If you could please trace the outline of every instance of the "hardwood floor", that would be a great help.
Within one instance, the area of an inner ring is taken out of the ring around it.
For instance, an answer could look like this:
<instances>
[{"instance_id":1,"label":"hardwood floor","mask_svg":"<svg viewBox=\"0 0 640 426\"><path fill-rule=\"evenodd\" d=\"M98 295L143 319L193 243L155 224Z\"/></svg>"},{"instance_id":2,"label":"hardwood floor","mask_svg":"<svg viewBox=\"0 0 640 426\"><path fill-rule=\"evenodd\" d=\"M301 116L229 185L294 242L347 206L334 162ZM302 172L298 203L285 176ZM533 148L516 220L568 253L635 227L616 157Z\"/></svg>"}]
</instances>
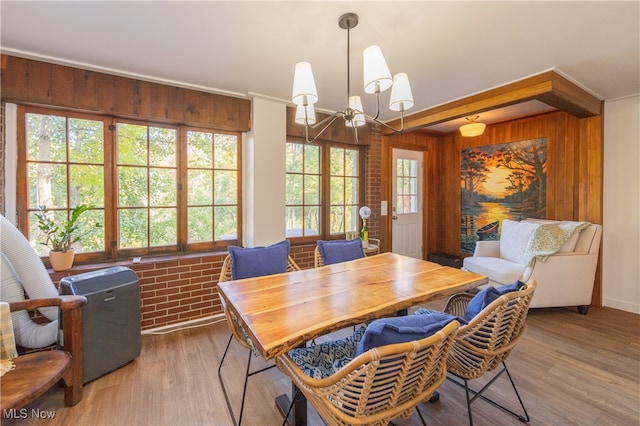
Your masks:
<instances>
[{"instance_id":1,"label":"hardwood floor","mask_svg":"<svg viewBox=\"0 0 640 426\"><path fill-rule=\"evenodd\" d=\"M530 425L640 425L640 316L608 308L590 310L588 316L578 315L574 309L534 309L529 313L527 330L507 362L531 418ZM160 335L143 335L142 355L126 366L86 385L83 399L76 407L64 407L62 388L56 388L15 416L24 418L2 419L2 425L226 425L231 422L218 380L217 367L229 335L225 321ZM274 397L290 390L290 382L275 368L249 378L243 425L281 425L281 417L274 404ZM440 403L420 403L420 408L429 425L468 425L463 389L447 381L440 389ZM223 371L224 376L230 385L236 413L239 408L242 377L246 360L246 350L233 343ZM518 425L519 421L483 401L473 403L475 425ZM492 395L508 404L514 402L507 379L501 377L493 386ZM415 412L411 419L398 425L419 425L420 421ZM253 368L266 364L260 359L254 359ZM309 424L322 424L312 413ZM52 419L37 418L52 414L56 416Z\"/></svg>"}]
</instances>

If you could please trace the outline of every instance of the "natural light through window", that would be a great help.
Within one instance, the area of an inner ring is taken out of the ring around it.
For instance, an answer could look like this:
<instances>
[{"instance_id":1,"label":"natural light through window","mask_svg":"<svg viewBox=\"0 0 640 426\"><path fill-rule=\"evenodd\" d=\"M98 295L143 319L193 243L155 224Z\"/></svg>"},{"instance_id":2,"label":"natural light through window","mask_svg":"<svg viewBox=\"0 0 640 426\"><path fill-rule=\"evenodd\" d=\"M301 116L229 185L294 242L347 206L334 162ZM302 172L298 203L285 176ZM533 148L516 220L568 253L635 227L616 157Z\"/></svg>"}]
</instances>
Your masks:
<instances>
[{"instance_id":1,"label":"natural light through window","mask_svg":"<svg viewBox=\"0 0 640 426\"><path fill-rule=\"evenodd\" d=\"M397 184L396 197L396 214L416 213L418 210L418 160L404 159L398 158L396 165L397 174L396 179Z\"/></svg>"}]
</instances>

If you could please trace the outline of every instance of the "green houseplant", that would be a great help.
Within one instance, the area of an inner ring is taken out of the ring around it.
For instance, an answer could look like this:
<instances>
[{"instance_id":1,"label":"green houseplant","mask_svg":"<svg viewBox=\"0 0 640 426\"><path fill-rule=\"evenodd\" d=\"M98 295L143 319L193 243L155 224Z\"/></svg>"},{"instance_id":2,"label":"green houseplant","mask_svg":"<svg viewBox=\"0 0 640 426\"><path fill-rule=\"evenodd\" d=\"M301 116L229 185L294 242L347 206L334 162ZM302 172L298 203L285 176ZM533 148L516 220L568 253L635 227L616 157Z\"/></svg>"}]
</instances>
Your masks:
<instances>
[{"instance_id":1,"label":"green houseplant","mask_svg":"<svg viewBox=\"0 0 640 426\"><path fill-rule=\"evenodd\" d=\"M70 269L73 263L75 253L72 245L96 229L103 226L97 222L85 231L81 231L77 222L81 214L93 208L85 204L80 204L72 209L70 218L62 223L57 223L44 205L40 206L35 214L37 221L38 227L43 234L44 240L39 243L50 248L49 257L52 266L55 271L60 271Z\"/></svg>"}]
</instances>

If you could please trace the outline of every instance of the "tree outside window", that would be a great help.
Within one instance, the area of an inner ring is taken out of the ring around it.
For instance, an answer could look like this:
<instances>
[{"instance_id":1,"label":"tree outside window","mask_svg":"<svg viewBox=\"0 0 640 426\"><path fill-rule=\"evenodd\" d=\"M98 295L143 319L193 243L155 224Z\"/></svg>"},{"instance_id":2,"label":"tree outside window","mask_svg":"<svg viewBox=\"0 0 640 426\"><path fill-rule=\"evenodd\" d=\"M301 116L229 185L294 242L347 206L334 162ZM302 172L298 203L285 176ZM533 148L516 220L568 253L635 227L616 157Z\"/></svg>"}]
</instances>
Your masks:
<instances>
[{"instance_id":1,"label":"tree outside window","mask_svg":"<svg viewBox=\"0 0 640 426\"><path fill-rule=\"evenodd\" d=\"M79 204L91 205L92 209L80 217L80 228L99 222L104 226L99 232L93 232L78 244L75 251L86 259L106 259L153 253L165 253L222 248L232 242L237 243L240 229L240 156L239 133L149 123L76 113L24 107L18 117L24 121L24 156L19 155L18 169L26 173L24 185L18 185L18 211L25 211L28 223L20 225L40 255L46 255L46 249L37 242L41 239L34 214L40 205L46 205L56 219L67 220L72 208Z\"/></svg>"}]
</instances>

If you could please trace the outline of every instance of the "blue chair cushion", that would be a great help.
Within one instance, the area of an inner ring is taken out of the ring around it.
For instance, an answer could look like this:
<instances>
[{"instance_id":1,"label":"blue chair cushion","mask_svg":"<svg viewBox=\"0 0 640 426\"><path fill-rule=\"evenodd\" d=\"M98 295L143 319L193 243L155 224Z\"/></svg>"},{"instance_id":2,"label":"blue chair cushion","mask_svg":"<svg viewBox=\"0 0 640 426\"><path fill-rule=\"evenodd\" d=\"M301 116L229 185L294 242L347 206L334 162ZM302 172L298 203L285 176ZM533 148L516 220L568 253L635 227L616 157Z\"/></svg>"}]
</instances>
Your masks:
<instances>
[{"instance_id":1,"label":"blue chair cushion","mask_svg":"<svg viewBox=\"0 0 640 426\"><path fill-rule=\"evenodd\" d=\"M267 247L261 247L245 248L237 246L229 246L228 250L233 262L232 273L232 279L238 279L249 278L286 272L288 264L288 257L290 249L290 244L289 240L284 240Z\"/></svg>"},{"instance_id":2,"label":"blue chair cushion","mask_svg":"<svg viewBox=\"0 0 640 426\"><path fill-rule=\"evenodd\" d=\"M324 263L326 265L338 263L353 260L364 257L361 239L356 238L352 240L332 240L330 241L318 240L317 244Z\"/></svg>"},{"instance_id":3,"label":"blue chair cushion","mask_svg":"<svg viewBox=\"0 0 640 426\"><path fill-rule=\"evenodd\" d=\"M397 317L385 318L373 321L367 328L365 333L362 339L358 345L356 355L359 355L373 348L386 345L406 342L423 339L435 333L452 321L457 317L441 312L422 315L413 315Z\"/></svg>"},{"instance_id":4,"label":"blue chair cushion","mask_svg":"<svg viewBox=\"0 0 640 426\"><path fill-rule=\"evenodd\" d=\"M305 348L299 348L291 350L288 353L294 362L303 370L305 374L315 379L320 379L328 377L332 375L352 360L355 356L357 346L362 337L365 332L365 327L361 326L350 336L344 339L333 340L321 343Z\"/></svg>"},{"instance_id":5,"label":"blue chair cushion","mask_svg":"<svg viewBox=\"0 0 640 426\"><path fill-rule=\"evenodd\" d=\"M469 302L463 317L465 321L469 322L487 306L501 296L510 292L517 291L525 284L518 280L513 283L497 287L490 286L477 293Z\"/></svg>"}]
</instances>

